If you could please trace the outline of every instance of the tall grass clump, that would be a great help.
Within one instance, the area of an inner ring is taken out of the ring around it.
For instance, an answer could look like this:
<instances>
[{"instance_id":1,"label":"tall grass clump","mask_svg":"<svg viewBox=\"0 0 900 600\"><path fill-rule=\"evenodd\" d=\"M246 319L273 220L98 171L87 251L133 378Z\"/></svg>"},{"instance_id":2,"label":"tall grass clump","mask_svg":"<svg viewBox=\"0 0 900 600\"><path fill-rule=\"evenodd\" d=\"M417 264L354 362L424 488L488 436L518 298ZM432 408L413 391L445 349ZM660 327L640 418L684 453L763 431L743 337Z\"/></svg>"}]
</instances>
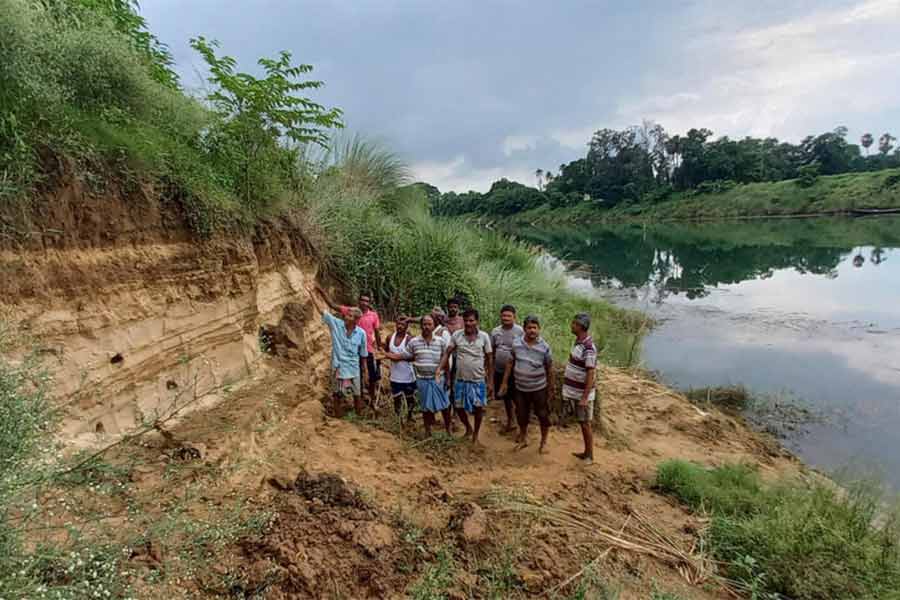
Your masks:
<instances>
[{"instance_id":1,"label":"tall grass clump","mask_svg":"<svg viewBox=\"0 0 900 600\"><path fill-rule=\"evenodd\" d=\"M706 538L715 556L725 564L728 577L737 581L740 587L760 597L784 597L806 600L826 598L851 598L865 600L900 598L900 523L896 509L885 502L886 498L876 486L860 483L843 489L823 483L806 483L788 480L765 485L754 470L746 466L730 465L707 469L695 464L677 460L663 463L658 468L656 484L661 491L673 495L693 509L712 516Z\"/></svg>"},{"instance_id":2,"label":"tall grass clump","mask_svg":"<svg viewBox=\"0 0 900 600\"><path fill-rule=\"evenodd\" d=\"M311 239L316 240L322 261L351 297L363 292L371 294L387 318L402 314L422 314L454 295L464 295L482 314L482 327L487 330L497 324L500 306L510 303L516 306L520 315L537 314L544 324L543 333L561 361L566 355L573 339L568 326L575 313L588 312L594 317L593 336L603 347L604 361L623 365L641 327L637 316L568 291L561 273L546 268L534 248L492 231L474 228L461 221L434 218L429 211L426 195L420 186L406 185L407 172L403 162L377 144L363 141L357 137L345 142L345 149L308 161L313 168L301 202Z\"/></svg>"}]
</instances>

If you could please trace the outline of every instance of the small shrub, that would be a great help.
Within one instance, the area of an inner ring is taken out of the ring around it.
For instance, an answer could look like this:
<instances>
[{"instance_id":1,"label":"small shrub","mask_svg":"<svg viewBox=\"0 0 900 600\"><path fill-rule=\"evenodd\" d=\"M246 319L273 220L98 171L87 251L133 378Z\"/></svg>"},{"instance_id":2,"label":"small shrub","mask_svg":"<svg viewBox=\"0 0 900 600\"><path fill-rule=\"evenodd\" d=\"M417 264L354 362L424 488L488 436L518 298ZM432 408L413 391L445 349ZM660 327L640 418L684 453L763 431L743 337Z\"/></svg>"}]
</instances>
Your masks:
<instances>
[{"instance_id":1,"label":"small shrub","mask_svg":"<svg viewBox=\"0 0 900 600\"><path fill-rule=\"evenodd\" d=\"M801 187L806 188L813 186L817 181L820 174L820 166L814 162L813 164L805 165L798 169L798 176L796 180L797 184Z\"/></svg>"}]
</instances>

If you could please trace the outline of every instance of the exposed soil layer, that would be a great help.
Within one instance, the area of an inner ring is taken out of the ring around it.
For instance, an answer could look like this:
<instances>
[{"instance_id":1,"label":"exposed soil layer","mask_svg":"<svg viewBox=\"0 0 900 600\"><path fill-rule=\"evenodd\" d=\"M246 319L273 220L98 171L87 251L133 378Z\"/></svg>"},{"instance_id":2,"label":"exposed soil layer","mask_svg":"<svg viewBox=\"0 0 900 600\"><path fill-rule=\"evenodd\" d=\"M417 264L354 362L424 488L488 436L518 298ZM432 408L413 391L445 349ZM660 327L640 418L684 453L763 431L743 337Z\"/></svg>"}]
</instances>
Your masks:
<instances>
[{"instance_id":1,"label":"exposed soil layer","mask_svg":"<svg viewBox=\"0 0 900 600\"><path fill-rule=\"evenodd\" d=\"M199 240L190 231L178 204L157 201L154 190L136 188L131 190L109 189L103 194L89 193L81 182L72 180L47 198L37 199L17 233L0 239L0 314L36 338L42 352L51 358L55 372L55 392L69 412L63 434L69 438L82 434L122 432L134 426L135 422L179 404L216 400L215 392L251 375L260 356L259 329L278 320L287 301L302 300L305 287L318 273L302 237L285 219L261 224L254 230ZM303 340L306 348L317 348L314 331Z\"/></svg>"}]
</instances>

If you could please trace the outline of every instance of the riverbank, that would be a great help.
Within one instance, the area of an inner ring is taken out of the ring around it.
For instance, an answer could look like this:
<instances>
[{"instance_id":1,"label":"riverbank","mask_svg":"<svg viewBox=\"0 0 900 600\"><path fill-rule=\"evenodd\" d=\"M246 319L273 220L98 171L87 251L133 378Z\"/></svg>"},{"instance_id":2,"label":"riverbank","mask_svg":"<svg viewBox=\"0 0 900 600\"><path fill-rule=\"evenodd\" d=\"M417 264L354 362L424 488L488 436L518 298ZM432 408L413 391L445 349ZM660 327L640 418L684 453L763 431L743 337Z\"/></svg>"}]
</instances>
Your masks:
<instances>
[{"instance_id":1,"label":"riverbank","mask_svg":"<svg viewBox=\"0 0 900 600\"><path fill-rule=\"evenodd\" d=\"M557 223L590 223L676 221L699 221L733 219L753 219L850 215L900 209L900 169L887 169L881 171L818 177L808 185L803 185L797 180L726 186L720 190L676 192L663 201L655 203L626 203L607 210L585 202L574 207L554 208L546 206L515 214L503 221L506 225L551 225Z\"/></svg>"}]
</instances>

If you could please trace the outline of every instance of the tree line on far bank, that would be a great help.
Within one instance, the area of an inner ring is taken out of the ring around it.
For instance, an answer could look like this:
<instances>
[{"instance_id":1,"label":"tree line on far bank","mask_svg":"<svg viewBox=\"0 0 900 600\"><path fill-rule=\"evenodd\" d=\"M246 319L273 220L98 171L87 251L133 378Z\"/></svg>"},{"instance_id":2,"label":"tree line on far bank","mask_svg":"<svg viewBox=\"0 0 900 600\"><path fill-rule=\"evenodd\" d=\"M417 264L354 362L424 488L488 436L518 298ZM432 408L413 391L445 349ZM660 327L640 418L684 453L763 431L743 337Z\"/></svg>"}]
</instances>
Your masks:
<instances>
[{"instance_id":1,"label":"tree line on far bank","mask_svg":"<svg viewBox=\"0 0 900 600\"><path fill-rule=\"evenodd\" d=\"M602 129L593 134L585 157L559 166L558 171L539 169L535 171L537 186L532 187L504 179L496 181L488 192L442 193L432 186L425 186L435 214L450 216L471 213L505 216L543 206L558 208L587 203L602 210L627 202L655 203L664 201L676 193L704 193L725 191L738 184L796 179L799 186L811 186L818 176L873 171L900 166L900 147L895 147L896 137L887 132L877 137L867 132L856 145L847 139L847 127L838 127L832 131L806 137L798 144L767 138L747 137L737 140L724 136L714 139L712 131L705 128L689 130L685 135L671 135L659 124L647 122L624 130Z\"/></svg>"}]
</instances>

